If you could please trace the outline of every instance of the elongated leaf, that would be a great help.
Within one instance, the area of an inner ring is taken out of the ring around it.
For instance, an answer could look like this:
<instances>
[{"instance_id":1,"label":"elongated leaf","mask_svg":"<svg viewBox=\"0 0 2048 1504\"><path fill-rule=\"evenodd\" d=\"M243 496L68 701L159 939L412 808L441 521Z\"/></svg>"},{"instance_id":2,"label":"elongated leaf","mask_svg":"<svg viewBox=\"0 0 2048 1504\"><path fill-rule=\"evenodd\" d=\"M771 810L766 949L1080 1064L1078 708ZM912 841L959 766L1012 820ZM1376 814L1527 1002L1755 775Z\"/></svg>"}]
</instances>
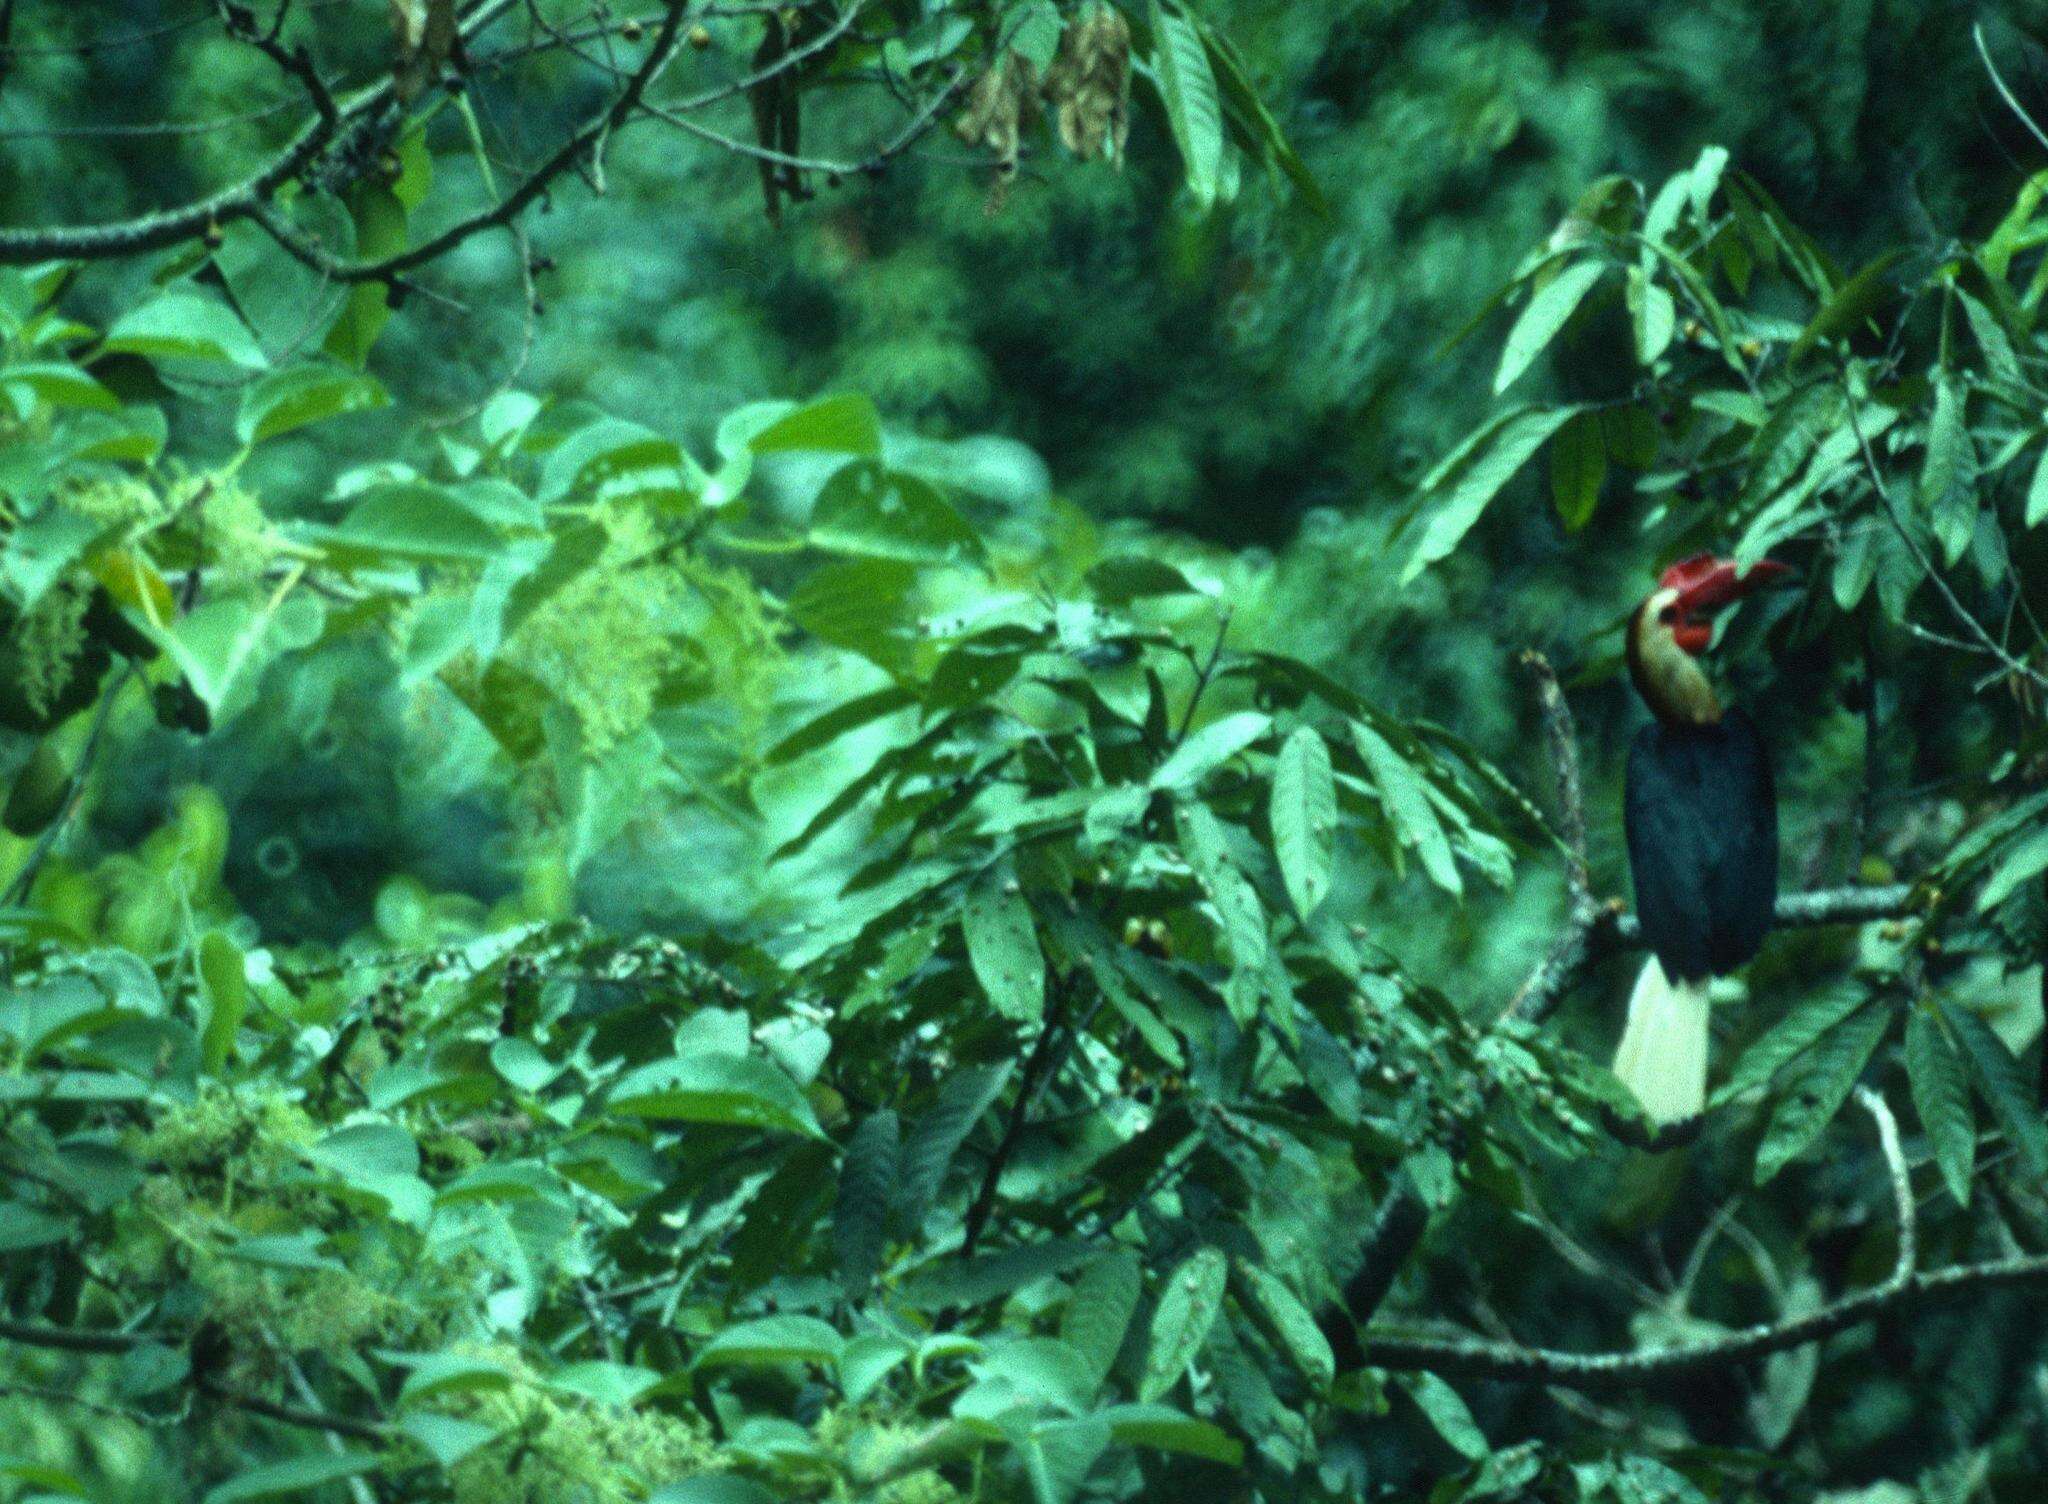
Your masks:
<instances>
[{"instance_id":1,"label":"elongated leaf","mask_svg":"<svg viewBox=\"0 0 2048 1504\"><path fill-rule=\"evenodd\" d=\"M1712 1095L1715 1106L1768 1084L1783 1067L1802 1054L1835 1025L1865 1004L1869 995L1861 986L1846 984L1821 991L1797 1004L1790 1013L1746 1049L1721 1088Z\"/></svg>"},{"instance_id":2,"label":"elongated leaf","mask_svg":"<svg viewBox=\"0 0 2048 1504\"><path fill-rule=\"evenodd\" d=\"M1953 567L1967 549L1974 534L1977 513L1974 448L1965 424L1964 391L1956 377L1944 371L1936 373L1932 411L1928 425L1925 457L1919 481L1919 503L1930 529L1941 547L1945 563Z\"/></svg>"},{"instance_id":3,"label":"elongated leaf","mask_svg":"<svg viewBox=\"0 0 2048 1504\"><path fill-rule=\"evenodd\" d=\"M1040 1279L1061 1274L1091 1257L1100 1246L1080 1238L1061 1238L1022 1245L974 1258L966 1263L950 1262L930 1269L900 1286L900 1297L906 1304L924 1309L977 1304L1006 1295Z\"/></svg>"},{"instance_id":4,"label":"elongated leaf","mask_svg":"<svg viewBox=\"0 0 2048 1504\"><path fill-rule=\"evenodd\" d=\"M1307 1308L1282 1281L1266 1270L1240 1259L1232 1264L1232 1276L1245 1302L1276 1345L1310 1383L1319 1387L1329 1384L1335 1375L1335 1358L1328 1341Z\"/></svg>"},{"instance_id":5,"label":"elongated leaf","mask_svg":"<svg viewBox=\"0 0 2048 1504\"><path fill-rule=\"evenodd\" d=\"M2032 476L2025 503L2024 524L2030 529L2048 521L2048 447L2044 447Z\"/></svg>"},{"instance_id":6,"label":"elongated leaf","mask_svg":"<svg viewBox=\"0 0 2048 1504\"><path fill-rule=\"evenodd\" d=\"M1505 392L1525 371L1558 334L1586 296L1608 268L1600 261L1580 261L1567 266L1534 292L1507 337L1493 387L1496 396Z\"/></svg>"},{"instance_id":7,"label":"elongated leaf","mask_svg":"<svg viewBox=\"0 0 2048 1504\"><path fill-rule=\"evenodd\" d=\"M1874 1005L1854 1013L1831 1028L1814 1046L1800 1072L1777 1103L1756 1156L1755 1182L1761 1186L1813 1142L1840 1109L1891 1023L1888 1010Z\"/></svg>"},{"instance_id":8,"label":"elongated leaf","mask_svg":"<svg viewBox=\"0 0 2048 1504\"><path fill-rule=\"evenodd\" d=\"M842 1283L855 1292L864 1292L879 1270L885 1246L889 1212L897 1184L900 1153L898 1117L892 1110L884 1109L865 1118L849 1140L840 1169L837 1197L833 1214L832 1235Z\"/></svg>"},{"instance_id":9,"label":"elongated leaf","mask_svg":"<svg viewBox=\"0 0 2048 1504\"><path fill-rule=\"evenodd\" d=\"M777 1365L792 1362L836 1365L845 1342L837 1330L815 1317L793 1314L780 1314L724 1328L697 1352L696 1367Z\"/></svg>"},{"instance_id":10,"label":"elongated leaf","mask_svg":"<svg viewBox=\"0 0 2048 1504\"><path fill-rule=\"evenodd\" d=\"M915 1227L936 1197L952 1160L977 1122L998 1099L1015 1066L1009 1061L1000 1065L968 1067L954 1072L940 1086L935 1104L918 1121L904 1141L902 1161L902 1212L908 1225Z\"/></svg>"},{"instance_id":11,"label":"elongated leaf","mask_svg":"<svg viewBox=\"0 0 2048 1504\"><path fill-rule=\"evenodd\" d=\"M1106 1377L1120 1349L1141 1293L1141 1264L1136 1250L1125 1248L1109 1253L1091 1263L1076 1282L1061 1317L1060 1336L1092 1365L1097 1385Z\"/></svg>"},{"instance_id":12,"label":"elongated leaf","mask_svg":"<svg viewBox=\"0 0 2048 1504\"><path fill-rule=\"evenodd\" d=\"M1554 504L1568 533L1582 529L1595 513L1606 474L1607 458L1603 427L1597 413L1579 413L1561 428L1551 443L1551 477Z\"/></svg>"},{"instance_id":13,"label":"elongated leaf","mask_svg":"<svg viewBox=\"0 0 2048 1504\"><path fill-rule=\"evenodd\" d=\"M177 286L121 316L109 330L102 349L107 353L132 353L155 359L178 358L222 363L260 370L269 364L241 319L225 304L189 286Z\"/></svg>"},{"instance_id":14,"label":"elongated leaf","mask_svg":"<svg viewBox=\"0 0 2048 1504\"><path fill-rule=\"evenodd\" d=\"M1128 1404L1113 1406L1100 1412L1100 1419L1108 1424L1112 1438L1119 1443L1187 1454L1232 1467L1242 1465L1244 1445L1213 1424L1188 1415L1172 1407L1156 1404Z\"/></svg>"},{"instance_id":15,"label":"elongated leaf","mask_svg":"<svg viewBox=\"0 0 2048 1504\"><path fill-rule=\"evenodd\" d=\"M975 564L985 555L981 537L929 482L885 468L878 460L858 459L837 470L819 494L811 520L810 539L815 546L829 551L914 564Z\"/></svg>"},{"instance_id":16,"label":"elongated leaf","mask_svg":"<svg viewBox=\"0 0 2048 1504\"><path fill-rule=\"evenodd\" d=\"M241 1473L207 1492L201 1504L242 1504L246 1501L294 1496L303 1497L329 1483L374 1472L383 1461L377 1453L359 1450L333 1453L323 1451L305 1453L282 1462L260 1466Z\"/></svg>"},{"instance_id":17,"label":"elongated leaf","mask_svg":"<svg viewBox=\"0 0 2048 1504\"><path fill-rule=\"evenodd\" d=\"M201 1036L201 1059L204 1069L217 1073L229 1058L248 1003L243 951L224 930L208 930L198 946L197 967L208 1009Z\"/></svg>"},{"instance_id":18,"label":"elongated leaf","mask_svg":"<svg viewBox=\"0 0 2048 1504\"><path fill-rule=\"evenodd\" d=\"M902 686L893 685L842 703L791 733L768 752L766 762L772 766L785 763L829 744L843 735L918 703L916 693Z\"/></svg>"},{"instance_id":19,"label":"elongated leaf","mask_svg":"<svg viewBox=\"0 0 2048 1504\"><path fill-rule=\"evenodd\" d=\"M961 924L971 966L986 995L998 1012L1015 1021L1034 1022L1043 1015L1045 1003L1045 964L1029 902L998 878L979 883L962 909Z\"/></svg>"},{"instance_id":20,"label":"elongated leaf","mask_svg":"<svg viewBox=\"0 0 2048 1504\"><path fill-rule=\"evenodd\" d=\"M1153 68L1172 134L1185 164L1187 185L1198 207L1206 209L1214 204L1221 188L1224 144L1223 125L1215 79L1201 38L1189 20L1178 11L1153 0L1150 11L1154 43Z\"/></svg>"},{"instance_id":21,"label":"elongated leaf","mask_svg":"<svg viewBox=\"0 0 2048 1504\"><path fill-rule=\"evenodd\" d=\"M1305 725L1290 735L1275 762L1270 800L1270 822L1283 882L1298 915L1305 920L1319 907L1329 890L1337 807L1330 752L1319 732Z\"/></svg>"},{"instance_id":22,"label":"elongated leaf","mask_svg":"<svg viewBox=\"0 0 2048 1504\"><path fill-rule=\"evenodd\" d=\"M1163 1287L1152 1321L1146 1367L1138 1389L1141 1401L1156 1401L1174 1387L1195 1356L1220 1310L1227 1280L1228 1262L1222 1251L1207 1247L1195 1251L1169 1278Z\"/></svg>"},{"instance_id":23,"label":"elongated leaf","mask_svg":"<svg viewBox=\"0 0 2048 1504\"><path fill-rule=\"evenodd\" d=\"M2048 1181L2048 1123L2044 1123L2042 1108L2018 1060L1991 1027L1969 1009L1940 1005L1939 1012L1957 1041L1977 1087L2003 1131L2037 1181Z\"/></svg>"},{"instance_id":24,"label":"elongated leaf","mask_svg":"<svg viewBox=\"0 0 2048 1504\"><path fill-rule=\"evenodd\" d=\"M1871 315L1890 291L1890 275L1893 268L1907 253L1904 249L1893 249L1873 260L1830 295L1786 352L1787 365L1794 364L1825 340L1849 333Z\"/></svg>"},{"instance_id":25,"label":"elongated leaf","mask_svg":"<svg viewBox=\"0 0 2048 1504\"><path fill-rule=\"evenodd\" d=\"M1193 732L1154 771L1149 783L1153 789L1192 788L1212 771L1266 734L1272 724L1271 717L1256 711L1240 711L1224 717Z\"/></svg>"},{"instance_id":26,"label":"elongated leaf","mask_svg":"<svg viewBox=\"0 0 2048 1504\"><path fill-rule=\"evenodd\" d=\"M1495 496L1551 436L1581 409L1570 406L1549 409L1527 408L1498 420L1490 436L1457 464L1436 485L1425 487L1424 501L1430 505L1423 530L1403 568L1399 582L1404 586L1434 563L1452 553Z\"/></svg>"},{"instance_id":27,"label":"elongated leaf","mask_svg":"<svg viewBox=\"0 0 2048 1504\"><path fill-rule=\"evenodd\" d=\"M1424 1372L1400 1377L1400 1382L1443 1439L1463 1456L1476 1460L1489 1456L1492 1448L1461 1396L1441 1376Z\"/></svg>"},{"instance_id":28,"label":"elongated leaf","mask_svg":"<svg viewBox=\"0 0 2048 1504\"><path fill-rule=\"evenodd\" d=\"M1917 1007L1909 1015L1905 1036L1905 1058L1910 1089L1918 1114L1945 1183L1959 1204L1968 1206L1977 1132L1965 1070L1936 1017Z\"/></svg>"},{"instance_id":29,"label":"elongated leaf","mask_svg":"<svg viewBox=\"0 0 2048 1504\"><path fill-rule=\"evenodd\" d=\"M703 1053L658 1061L629 1073L616 1084L607 1109L613 1113L649 1119L725 1124L792 1132L815 1138L824 1137L806 1097L786 1073L764 1060L745 1055Z\"/></svg>"},{"instance_id":30,"label":"elongated leaf","mask_svg":"<svg viewBox=\"0 0 2048 1504\"><path fill-rule=\"evenodd\" d=\"M382 384L367 375L341 367L309 364L288 367L262 379L244 393L236 423L237 438L244 444L258 443L332 416L386 406L390 399Z\"/></svg>"},{"instance_id":31,"label":"elongated leaf","mask_svg":"<svg viewBox=\"0 0 2048 1504\"><path fill-rule=\"evenodd\" d=\"M1402 845L1414 848L1431 880L1453 894L1462 893L1462 880L1447 836L1429 796L1429 789L1423 776L1372 728L1361 721L1353 721L1351 728L1355 743L1377 786L1385 816Z\"/></svg>"},{"instance_id":32,"label":"elongated leaf","mask_svg":"<svg viewBox=\"0 0 2048 1504\"><path fill-rule=\"evenodd\" d=\"M2048 867L2048 828L2040 828L2012 843L2004 849L1978 897L1977 904L1979 911L1987 911L1999 905L2016 890Z\"/></svg>"},{"instance_id":33,"label":"elongated leaf","mask_svg":"<svg viewBox=\"0 0 2048 1504\"><path fill-rule=\"evenodd\" d=\"M860 393L842 393L823 397L780 418L752 437L748 445L757 453L777 451L831 451L871 457L881 454L880 419L871 400Z\"/></svg>"}]
</instances>

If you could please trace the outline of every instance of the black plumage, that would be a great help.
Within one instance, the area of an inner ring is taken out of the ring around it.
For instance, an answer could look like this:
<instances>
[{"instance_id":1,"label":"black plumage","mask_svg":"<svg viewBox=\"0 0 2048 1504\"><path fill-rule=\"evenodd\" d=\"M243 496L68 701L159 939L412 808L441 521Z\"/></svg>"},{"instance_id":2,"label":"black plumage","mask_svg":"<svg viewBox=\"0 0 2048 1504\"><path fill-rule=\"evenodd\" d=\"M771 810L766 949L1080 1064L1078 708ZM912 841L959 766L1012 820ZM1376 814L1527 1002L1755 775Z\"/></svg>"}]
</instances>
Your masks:
<instances>
[{"instance_id":1,"label":"black plumage","mask_svg":"<svg viewBox=\"0 0 2048 1504\"><path fill-rule=\"evenodd\" d=\"M1736 709L1713 724L1656 723L1641 731L1632 745L1625 780L1624 821L1637 907L1645 940L1671 981L1696 981L1735 970L1756 954L1771 926L1777 893L1778 827L1774 787L1768 756L1752 721Z\"/></svg>"}]
</instances>

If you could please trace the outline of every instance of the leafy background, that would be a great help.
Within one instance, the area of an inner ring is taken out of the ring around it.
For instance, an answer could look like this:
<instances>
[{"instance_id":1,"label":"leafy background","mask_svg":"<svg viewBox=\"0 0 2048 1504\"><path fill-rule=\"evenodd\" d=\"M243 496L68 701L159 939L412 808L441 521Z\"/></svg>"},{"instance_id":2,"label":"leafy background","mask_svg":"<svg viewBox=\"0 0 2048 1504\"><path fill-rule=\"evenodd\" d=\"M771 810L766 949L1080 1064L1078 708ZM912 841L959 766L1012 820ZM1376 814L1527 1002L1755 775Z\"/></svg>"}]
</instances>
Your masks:
<instances>
[{"instance_id":1,"label":"leafy background","mask_svg":"<svg viewBox=\"0 0 2048 1504\"><path fill-rule=\"evenodd\" d=\"M120 220L236 182L301 128L305 94L235 13L112 4L8 7L0 285L8 992L0 1083L0 1474L20 1497L1062 1500L1152 1498L2023 1499L2048 1470L2039 1304L2048 1154L2039 1087L2048 496L2041 471L2042 108L2030 7L1341 4L1037 4L884 6L801 72L806 151L858 162L904 118L899 71L955 126L766 210L758 160L642 118L520 220L408 273L398 296L306 266L249 216L116 256L37 253L35 226ZM1802 585L1746 609L1717 654L1777 749L1790 890L1819 895L1717 1009L1716 1109L1690 1142L1653 1153L1602 1069L1630 977L1617 777L1640 712L1618 677L1619 625L1655 567L1697 546L1790 559ZM485 32L352 157L326 159L279 201L289 224L357 258L393 254L478 211L607 99L671 14L550 3ZM1128 125L1079 149L1010 86L1088 26L1122 28L1135 63ZM831 12L697 9L657 101L738 77ZM277 35L365 91L395 67L383 6L303 5ZM1561 678L1586 828L1582 887L1573 835L1530 648ZM1888 1312L1749 1355L1715 1347L1740 1327L1833 1318L1862 1289ZM696 118L744 147L756 122L739 94Z\"/></svg>"}]
</instances>

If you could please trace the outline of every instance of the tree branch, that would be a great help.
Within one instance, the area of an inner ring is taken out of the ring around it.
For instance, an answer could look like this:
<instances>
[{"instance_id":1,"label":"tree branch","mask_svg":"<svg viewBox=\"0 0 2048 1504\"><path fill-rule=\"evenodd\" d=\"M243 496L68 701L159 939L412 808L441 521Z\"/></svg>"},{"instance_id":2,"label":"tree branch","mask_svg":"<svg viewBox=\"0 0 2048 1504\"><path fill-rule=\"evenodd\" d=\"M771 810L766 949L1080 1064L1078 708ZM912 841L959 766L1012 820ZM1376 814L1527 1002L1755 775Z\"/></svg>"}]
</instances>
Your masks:
<instances>
[{"instance_id":1,"label":"tree branch","mask_svg":"<svg viewBox=\"0 0 2048 1504\"><path fill-rule=\"evenodd\" d=\"M1582 782L1575 723L1552 666L1542 653L1532 650L1522 654L1521 663L1535 683L1557 786L1560 824L1567 850L1567 879L1576 904L1592 903Z\"/></svg>"}]
</instances>

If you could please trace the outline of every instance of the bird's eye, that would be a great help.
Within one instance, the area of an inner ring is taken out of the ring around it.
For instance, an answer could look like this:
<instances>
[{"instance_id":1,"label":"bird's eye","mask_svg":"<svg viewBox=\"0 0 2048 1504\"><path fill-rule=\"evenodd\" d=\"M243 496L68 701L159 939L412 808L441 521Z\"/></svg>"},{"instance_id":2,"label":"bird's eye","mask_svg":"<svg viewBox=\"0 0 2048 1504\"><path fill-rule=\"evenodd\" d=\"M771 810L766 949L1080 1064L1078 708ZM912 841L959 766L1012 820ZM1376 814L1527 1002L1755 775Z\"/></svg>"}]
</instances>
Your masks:
<instances>
[{"instance_id":1,"label":"bird's eye","mask_svg":"<svg viewBox=\"0 0 2048 1504\"><path fill-rule=\"evenodd\" d=\"M1659 621L1666 623L1670 623L1676 620L1676 608L1672 605L1668 605L1659 611Z\"/></svg>"}]
</instances>

